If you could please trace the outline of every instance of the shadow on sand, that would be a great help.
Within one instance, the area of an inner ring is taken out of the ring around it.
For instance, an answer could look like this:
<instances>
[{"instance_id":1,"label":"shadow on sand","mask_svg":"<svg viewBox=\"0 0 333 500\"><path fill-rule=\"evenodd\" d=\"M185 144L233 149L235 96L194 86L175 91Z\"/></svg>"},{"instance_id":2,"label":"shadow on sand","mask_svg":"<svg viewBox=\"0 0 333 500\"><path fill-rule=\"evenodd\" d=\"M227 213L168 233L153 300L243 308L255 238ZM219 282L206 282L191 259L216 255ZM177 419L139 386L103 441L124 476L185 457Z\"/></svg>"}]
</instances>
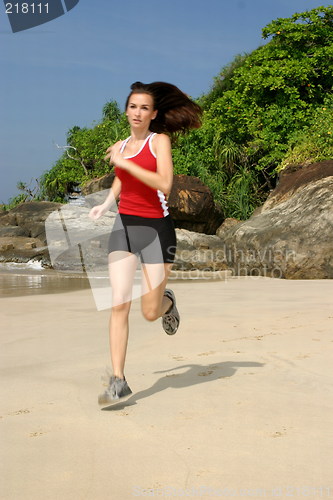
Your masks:
<instances>
[{"instance_id":1,"label":"shadow on sand","mask_svg":"<svg viewBox=\"0 0 333 500\"><path fill-rule=\"evenodd\" d=\"M125 400L122 400L106 407L102 408L102 411L111 411L124 409L126 407L134 405L140 400L159 392L163 391L169 388L179 389L198 384L208 382L219 379L227 378L233 376L239 368L263 367L263 363L244 361L235 362L227 361L224 362L206 365L195 364L191 364L179 366L163 371L158 371L153 373L166 373L168 374L160 378L150 387L134 394ZM187 369L187 370L181 373L177 373L177 370Z\"/></svg>"}]
</instances>

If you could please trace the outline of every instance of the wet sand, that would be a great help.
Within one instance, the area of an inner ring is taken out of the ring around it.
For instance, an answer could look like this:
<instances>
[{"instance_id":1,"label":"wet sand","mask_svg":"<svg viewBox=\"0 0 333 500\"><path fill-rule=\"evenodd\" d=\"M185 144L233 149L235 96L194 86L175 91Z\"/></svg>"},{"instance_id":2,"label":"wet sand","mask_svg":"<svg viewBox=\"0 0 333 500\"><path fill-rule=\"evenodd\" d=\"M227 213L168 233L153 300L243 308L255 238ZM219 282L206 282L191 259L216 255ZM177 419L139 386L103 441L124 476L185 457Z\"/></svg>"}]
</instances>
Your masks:
<instances>
[{"instance_id":1,"label":"wet sand","mask_svg":"<svg viewBox=\"0 0 333 500\"><path fill-rule=\"evenodd\" d=\"M19 271L21 272L0 272L0 298L5 298L18 296L22 296L60 293L77 290L80 290L89 288L89 280L83 274L76 276L65 274L56 273L52 271L45 271L32 273L29 271L25 272Z\"/></svg>"},{"instance_id":2,"label":"wet sand","mask_svg":"<svg viewBox=\"0 0 333 500\"><path fill-rule=\"evenodd\" d=\"M1 323L1 397L0 426L1 430L0 497L7 500L29 499L119 499L163 497L210 498L333 498L332 368L333 350L333 281L288 281L263 278L236 278L223 281L173 282L181 315L181 327L174 337L166 336L159 322L149 323L142 318L138 300L132 306L126 375L133 394L128 400L111 407L99 408L96 397L103 389L101 377L109 361L107 330L109 310L97 312L91 290L85 289L63 293L14 296L1 299L0 319Z\"/></svg>"}]
</instances>

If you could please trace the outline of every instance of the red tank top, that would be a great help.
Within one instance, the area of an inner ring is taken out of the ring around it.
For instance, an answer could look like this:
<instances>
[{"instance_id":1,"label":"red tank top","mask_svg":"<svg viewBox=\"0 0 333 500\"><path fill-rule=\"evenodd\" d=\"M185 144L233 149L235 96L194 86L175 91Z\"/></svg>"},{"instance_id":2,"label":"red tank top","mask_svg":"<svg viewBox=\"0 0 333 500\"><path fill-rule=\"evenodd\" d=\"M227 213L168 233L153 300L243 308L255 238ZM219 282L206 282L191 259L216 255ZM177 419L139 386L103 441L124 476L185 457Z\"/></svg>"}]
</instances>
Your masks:
<instances>
[{"instance_id":1,"label":"red tank top","mask_svg":"<svg viewBox=\"0 0 333 500\"><path fill-rule=\"evenodd\" d=\"M159 190L149 187L126 171L118 167L115 167L115 175L121 180L121 190L118 210L120 214L134 215L147 218L159 218L166 217L169 213L165 195ZM156 172L157 166L156 155L153 153L151 144L154 133L151 133L146 139L143 145L137 154L125 158L130 160L141 167L152 172ZM130 137L123 142L120 152L124 152L123 151Z\"/></svg>"}]
</instances>

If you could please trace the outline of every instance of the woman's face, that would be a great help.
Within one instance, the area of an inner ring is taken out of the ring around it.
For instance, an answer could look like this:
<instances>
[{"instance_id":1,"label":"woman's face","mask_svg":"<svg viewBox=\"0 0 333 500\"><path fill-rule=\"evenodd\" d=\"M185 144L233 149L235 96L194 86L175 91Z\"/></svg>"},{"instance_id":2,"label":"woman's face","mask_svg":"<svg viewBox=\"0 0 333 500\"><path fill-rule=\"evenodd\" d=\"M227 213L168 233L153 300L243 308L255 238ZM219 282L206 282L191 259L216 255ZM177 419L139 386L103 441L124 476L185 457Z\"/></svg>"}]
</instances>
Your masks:
<instances>
[{"instance_id":1,"label":"woman's face","mask_svg":"<svg viewBox=\"0 0 333 500\"><path fill-rule=\"evenodd\" d=\"M149 128L151 120L155 118L157 114L157 110L154 110L154 104L152 96L148 94L142 93L134 93L129 97L128 105L126 110L126 114L128 118L129 123L132 128L138 128L142 129Z\"/></svg>"}]
</instances>

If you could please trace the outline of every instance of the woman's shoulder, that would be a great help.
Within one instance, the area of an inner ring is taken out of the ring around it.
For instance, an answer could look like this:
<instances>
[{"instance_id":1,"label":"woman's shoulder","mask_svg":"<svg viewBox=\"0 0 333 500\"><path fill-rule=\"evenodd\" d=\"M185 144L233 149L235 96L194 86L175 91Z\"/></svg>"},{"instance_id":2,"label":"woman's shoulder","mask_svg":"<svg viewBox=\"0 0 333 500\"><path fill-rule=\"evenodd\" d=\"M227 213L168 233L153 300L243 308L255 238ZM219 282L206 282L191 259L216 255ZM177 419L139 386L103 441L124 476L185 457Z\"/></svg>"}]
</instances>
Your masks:
<instances>
[{"instance_id":1,"label":"woman's shoulder","mask_svg":"<svg viewBox=\"0 0 333 500\"><path fill-rule=\"evenodd\" d=\"M114 147L123 148L126 144L130 138L130 136L124 139L122 139L118 141L114 144Z\"/></svg>"},{"instance_id":2,"label":"woman's shoulder","mask_svg":"<svg viewBox=\"0 0 333 500\"><path fill-rule=\"evenodd\" d=\"M118 141L112 144L112 146L110 146L110 148L117 147L121 146L127 139L121 139L123 140L118 140Z\"/></svg>"},{"instance_id":3,"label":"woman's shoulder","mask_svg":"<svg viewBox=\"0 0 333 500\"><path fill-rule=\"evenodd\" d=\"M171 149L171 143L170 139L168 135L164 133L154 133L151 139L151 147L153 151L154 154L157 155L159 151L165 151L167 147L167 149Z\"/></svg>"},{"instance_id":4,"label":"woman's shoulder","mask_svg":"<svg viewBox=\"0 0 333 500\"><path fill-rule=\"evenodd\" d=\"M152 137L152 141L157 145L158 144L169 144L171 143L170 138L167 134L163 133L154 133Z\"/></svg>"},{"instance_id":5,"label":"woman's shoulder","mask_svg":"<svg viewBox=\"0 0 333 500\"><path fill-rule=\"evenodd\" d=\"M131 136L127 136L127 137L118 141L117 144L121 144L127 141L131 138Z\"/></svg>"}]
</instances>

